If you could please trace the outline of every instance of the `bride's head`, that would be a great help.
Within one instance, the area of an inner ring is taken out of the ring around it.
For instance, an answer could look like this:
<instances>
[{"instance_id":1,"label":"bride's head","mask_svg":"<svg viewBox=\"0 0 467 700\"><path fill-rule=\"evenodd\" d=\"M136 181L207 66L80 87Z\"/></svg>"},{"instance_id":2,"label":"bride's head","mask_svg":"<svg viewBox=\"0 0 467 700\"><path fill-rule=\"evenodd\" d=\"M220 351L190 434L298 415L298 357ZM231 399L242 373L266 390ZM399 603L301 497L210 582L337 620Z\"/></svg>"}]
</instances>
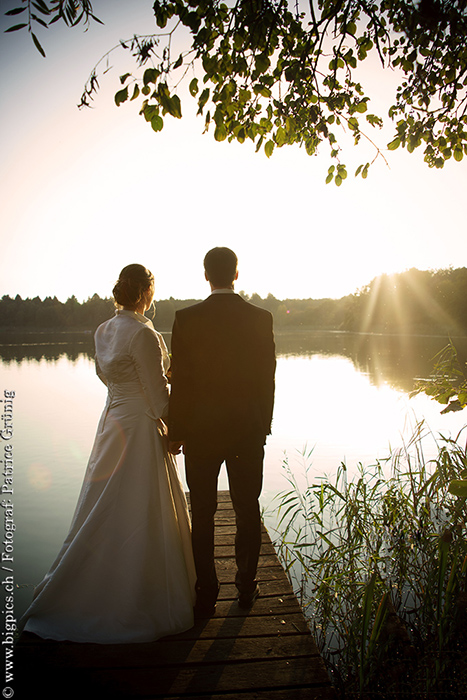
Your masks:
<instances>
[{"instance_id":1,"label":"bride's head","mask_svg":"<svg viewBox=\"0 0 467 700\"><path fill-rule=\"evenodd\" d=\"M115 304L118 308L122 308L143 313L150 308L154 294L154 276L148 269L141 265L137 264L131 264L122 269L118 280L113 289L113 293Z\"/></svg>"}]
</instances>

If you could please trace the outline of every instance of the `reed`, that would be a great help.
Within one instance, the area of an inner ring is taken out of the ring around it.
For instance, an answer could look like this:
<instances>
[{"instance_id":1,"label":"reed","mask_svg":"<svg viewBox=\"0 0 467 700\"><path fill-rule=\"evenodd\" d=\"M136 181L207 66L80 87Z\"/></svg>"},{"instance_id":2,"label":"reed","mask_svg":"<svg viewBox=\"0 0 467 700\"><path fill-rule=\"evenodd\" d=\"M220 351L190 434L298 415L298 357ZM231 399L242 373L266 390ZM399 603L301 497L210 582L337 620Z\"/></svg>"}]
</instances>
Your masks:
<instances>
[{"instance_id":1,"label":"reed","mask_svg":"<svg viewBox=\"0 0 467 700\"><path fill-rule=\"evenodd\" d=\"M449 492L450 483L466 471L467 463L466 448L460 445L460 434L453 440L439 437L437 459L425 460L423 451L424 424L419 423L410 442L367 469L360 464L355 478L349 479L346 464L341 464L334 479L325 477L310 481L311 453L304 455L305 486L300 486L286 459L283 465L290 488L278 495L279 513L277 550L308 620L311 630L341 698L454 698L467 697L466 629L467 617L467 579L466 500Z\"/></svg>"}]
</instances>

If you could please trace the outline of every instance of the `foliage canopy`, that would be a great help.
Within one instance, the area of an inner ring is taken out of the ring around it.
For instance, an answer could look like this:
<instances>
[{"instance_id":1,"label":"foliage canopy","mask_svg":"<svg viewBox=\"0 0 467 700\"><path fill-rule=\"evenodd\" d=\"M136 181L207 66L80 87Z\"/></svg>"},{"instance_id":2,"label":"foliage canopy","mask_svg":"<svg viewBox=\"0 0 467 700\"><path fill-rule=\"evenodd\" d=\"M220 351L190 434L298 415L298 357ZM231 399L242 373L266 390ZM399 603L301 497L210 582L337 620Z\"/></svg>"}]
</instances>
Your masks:
<instances>
[{"instance_id":1,"label":"foliage canopy","mask_svg":"<svg viewBox=\"0 0 467 700\"><path fill-rule=\"evenodd\" d=\"M381 67L396 71L400 81L387 116L395 123L395 134L387 149L405 148L410 152L423 147L425 161L431 167L442 168L447 159L462 160L467 150L467 7L464 0L231 0L155 0L153 7L158 32L146 37L136 36L116 46L131 53L137 68L121 76L121 87L114 97L117 106L128 100L141 100L140 112L156 132L162 130L166 114L181 119L180 85L186 82L207 130L211 128L217 141L252 141L270 157L276 148L292 144L302 145L310 156L326 143L334 163L329 169L327 179L340 185L348 172L341 160L342 136L336 137L336 129L343 126L357 144L368 127L382 127L383 119L368 110L369 99L357 78L358 67L371 56L376 56ZM95 19L90 0L16 0L7 15L27 18L6 31L28 29L39 51L45 55L34 28L61 20L70 26ZM88 105L98 87L99 62L92 72L84 90L80 106ZM367 176L370 162L359 165L355 175ZM174 52L175 37L186 42L186 50ZM375 158L383 152L375 146Z\"/></svg>"}]
</instances>

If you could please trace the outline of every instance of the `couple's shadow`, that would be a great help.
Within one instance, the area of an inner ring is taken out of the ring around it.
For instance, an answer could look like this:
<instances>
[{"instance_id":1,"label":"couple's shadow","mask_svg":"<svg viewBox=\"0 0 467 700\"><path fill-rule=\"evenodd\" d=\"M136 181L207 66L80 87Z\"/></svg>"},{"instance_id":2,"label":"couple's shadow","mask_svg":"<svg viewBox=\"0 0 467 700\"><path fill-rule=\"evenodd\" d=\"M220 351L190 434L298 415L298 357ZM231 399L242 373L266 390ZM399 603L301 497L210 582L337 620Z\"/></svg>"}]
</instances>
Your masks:
<instances>
[{"instance_id":1,"label":"couple's shadow","mask_svg":"<svg viewBox=\"0 0 467 700\"><path fill-rule=\"evenodd\" d=\"M28 697L32 683L38 688L43 688L48 698L110 697L115 698L149 697L158 698L188 696L201 694L205 697L218 691L220 682L225 673L225 666L232 663L232 657L248 613L240 609L236 601L222 601L214 617L195 620L194 626L186 632L148 643L102 645L44 640L30 633L23 633L15 650L15 682L13 686L16 697Z\"/></svg>"}]
</instances>

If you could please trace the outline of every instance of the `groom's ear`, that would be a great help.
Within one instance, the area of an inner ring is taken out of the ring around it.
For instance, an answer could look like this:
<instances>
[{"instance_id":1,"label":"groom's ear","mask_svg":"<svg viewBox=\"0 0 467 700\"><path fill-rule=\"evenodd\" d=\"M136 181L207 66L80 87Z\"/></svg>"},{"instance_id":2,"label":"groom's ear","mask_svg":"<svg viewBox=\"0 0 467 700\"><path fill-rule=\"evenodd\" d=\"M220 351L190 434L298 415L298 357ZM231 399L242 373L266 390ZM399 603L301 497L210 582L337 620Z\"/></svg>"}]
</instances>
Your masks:
<instances>
[{"instance_id":1,"label":"groom's ear","mask_svg":"<svg viewBox=\"0 0 467 700\"><path fill-rule=\"evenodd\" d=\"M206 270L205 272L205 277L206 281L210 281L209 280Z\"/></svg>"},{"instance_id":2,"label":"groom's ear","mask_svg":"<svg viewBox=\"0 0 467 700\"><path fill-rule=\"evenodd\" d=\"M234 280L235 282L238 278L238 270L237 270L235 275Z\"/></svg>"}]
</instances>

